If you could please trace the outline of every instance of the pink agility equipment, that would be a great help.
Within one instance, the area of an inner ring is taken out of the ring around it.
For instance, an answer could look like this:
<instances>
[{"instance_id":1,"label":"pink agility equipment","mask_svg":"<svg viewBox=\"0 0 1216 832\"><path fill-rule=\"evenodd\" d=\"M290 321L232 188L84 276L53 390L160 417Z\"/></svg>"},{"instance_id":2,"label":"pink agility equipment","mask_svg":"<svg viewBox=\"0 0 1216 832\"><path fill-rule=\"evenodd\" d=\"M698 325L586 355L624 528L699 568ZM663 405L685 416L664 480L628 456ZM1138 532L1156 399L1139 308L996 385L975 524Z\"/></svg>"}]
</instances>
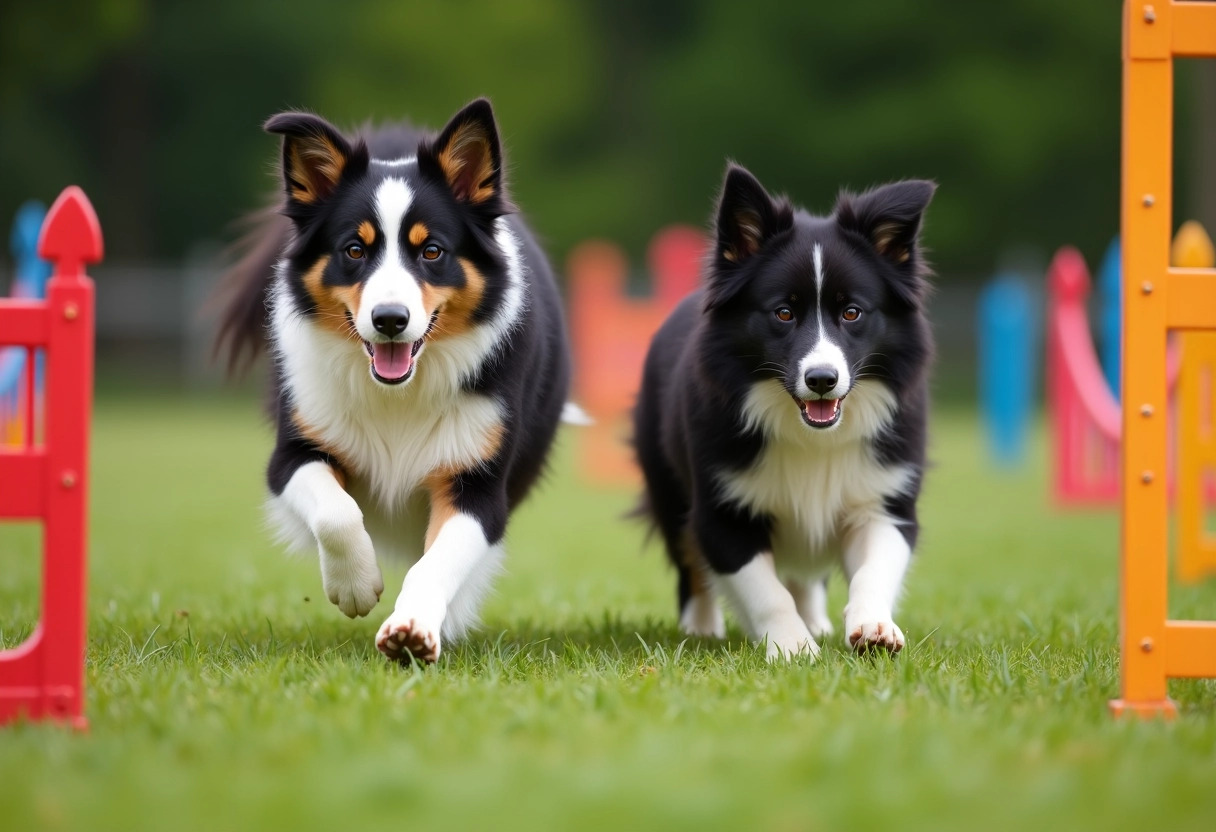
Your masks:
<instances>
[{"instance_id":1,"label":"pink agility equipment","mask_svg":"<svg viewBox=\"0 0 1216 832\"><path fill-rule=\"evenodd\" d=\"M575 363L575 399L595 422L580 433L580 470L594 483L636 484L639 476L628 443L627 417L636 397L650 340L668 315L685 296L696 288L707 241L702 233L690 227L672 226L655 235L648 250L648 263L653 279L653 295L649 298L629 297L626 290L628 263L620 248L608 242L592 241L581 244L567 260L570 283L570 325Z\"/></svg>"},{"instance_id":2,"label":"pink agility equipment","mask_svg":"<svg viewBox=\"0 0 1216 832\"><path fill-rule=\"evenodd\" d=\"M86 628L86 534L88 441L92 401L94 325L94 286L83 267L100 261L104 249L100 225L88 198L75 185L64 190L49 211L39 239L39 254L54 265L45 300L0 299L0 344L26 348L26 388L33 391L36 348L45 351L45 425L39 434L32 413L27 414L22 444L0 446L0 519L42 521L44 539L41 618L29 640L13 649L0 652L0 724L19 718L63 720L78 728L88 727L82 711Z\"/></svg>"},{"instance_id":3,"label":"pink agility equipment","mask_svg":"<svg viewBox=\"0 0 1216 832\"><path fill-rule=\"evenodd\" d=\"M1050 264L1047 279L1049 298L1047 337L1047 374L1049 421L1052 428L1053 497L1058 506L1116 505L1120 494L1121 409L1106 381L1094 348L1087 308L1091 279L1082 255L1073 247L1060 248ZM1179 374L1180 351L1170 349L1168 373L1171 389Z\"/></svg>"}]
</instances>

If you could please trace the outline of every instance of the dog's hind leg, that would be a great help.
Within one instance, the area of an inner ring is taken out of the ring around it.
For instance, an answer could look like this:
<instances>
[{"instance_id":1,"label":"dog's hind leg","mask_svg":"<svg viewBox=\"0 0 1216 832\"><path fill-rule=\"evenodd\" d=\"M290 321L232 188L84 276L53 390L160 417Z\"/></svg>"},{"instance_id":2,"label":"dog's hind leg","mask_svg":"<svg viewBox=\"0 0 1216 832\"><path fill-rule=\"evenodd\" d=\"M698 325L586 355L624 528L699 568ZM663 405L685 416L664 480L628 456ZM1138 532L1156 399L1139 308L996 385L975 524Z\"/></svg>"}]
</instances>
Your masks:
<instances>
[{"instance_id":1,"label":"dog's hind leg","mask_svg":"<svg viewBox=\"0 0 1216 832\"><path fill-rule=\"evenodd\" d=\"M827 577L806 579L788 579L784 582L794 599L797 611L816 640L821 641L834 632L827 607Z\"/></svg>"},{"instance_id":2,"label":"dog's hind leg","mask_svg":"<svg viewBox=\"0 0 1216 832\"><path fill-rule=\"evenodd\" d=\"M725 637L725 624L723 614L715 596L707 565L702 557L691 532L686 530L679 539L679 552L672 552L672 559L677 563L678 579L678 597L680 613L680 627L684 633L694 636L720 638Z\"/></svg>"}]
</instances>

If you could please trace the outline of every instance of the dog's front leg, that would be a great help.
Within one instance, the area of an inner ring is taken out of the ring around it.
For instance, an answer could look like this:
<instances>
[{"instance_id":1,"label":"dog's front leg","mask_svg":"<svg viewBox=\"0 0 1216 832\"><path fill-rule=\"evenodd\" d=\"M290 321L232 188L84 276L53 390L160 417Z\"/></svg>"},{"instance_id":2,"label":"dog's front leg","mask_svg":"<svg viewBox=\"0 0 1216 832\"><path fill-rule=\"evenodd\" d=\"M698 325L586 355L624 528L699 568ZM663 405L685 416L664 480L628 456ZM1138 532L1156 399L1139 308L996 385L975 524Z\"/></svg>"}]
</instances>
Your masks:
<instances>
[{"instance_id":1,"label":"dog's front leg","mask_svg":"<svg viewBox=\"0 0 1216 832\"><path fill-rule=\"evenodd\" d=\"M845 632L850 645L859 652L878 646L896 653L904 647L905 636L893 620L893 612L911 556L910 544L895 522L883 516L864 524L847 536L844 542L843 559L844 572L849 583L849 599L845 609Z\"/></svg>"},{"instance_id":2,"label":"dog's front leg","mask_svg":"<svg viewBox=\"0 0 1216 832\"><path fill-rule=\"evenodd\" d=\"M732 608L750 637L766 644L766 654L769 661L805 654L817 658L819 648L798 611L793 597L777 575L770 547L769 531L765 523L739 507L710 504L693 508L693 526L705 560L711 566L715 584Z\"/></svg>"},{"instance_id":3,"label":"dog's front leg","mask_svg":"<svg viewBox=\"0 0 1216 832\"><path fill-rule=\"evenodd\" d=\"M324 590L328 598L346 615L353 618L367 615L377 603L384 588L381 572L376 560L372 542L364 527L362 512L356 502L343 488L330 465L321 461L311 461L301 465L293 472L276 500L308 528L317 542Z\"/></svg>"},{"instance_id":4,"label":"dog's front leg","mask_svg":"<svg viewBox=\"0 0 1216 832\"><path fill-rule=\"evenodd\" d=\"M474 621L481 598L486 592L502 558L501 539L505 530L507 499L497 482L482 491L478 486L487 484L481 476L468 475L451 478L441 475L428 479L431 496L431 512L424 555L407 573L392 613L382 625L376 637L377 648L391 659L416 658L430 663L439 659L443 641L458 638Z\"/></svg>"}]
</instances>

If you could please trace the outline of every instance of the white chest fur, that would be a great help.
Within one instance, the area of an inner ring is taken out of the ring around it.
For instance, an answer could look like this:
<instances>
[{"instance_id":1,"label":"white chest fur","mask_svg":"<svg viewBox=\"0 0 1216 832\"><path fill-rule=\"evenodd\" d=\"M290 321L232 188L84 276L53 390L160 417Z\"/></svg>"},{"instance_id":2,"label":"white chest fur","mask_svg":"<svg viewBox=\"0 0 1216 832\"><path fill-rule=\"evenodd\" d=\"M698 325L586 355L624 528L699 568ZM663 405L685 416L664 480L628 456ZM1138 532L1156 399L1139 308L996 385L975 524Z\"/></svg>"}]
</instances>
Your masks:
<instances>
[{"instance_id":1,"label":"white chest fur","mask_svg":"<svg viewBox=\"0 0 1216 832\"><path fill-rule=\"evenodd\" d=\"M506 416L498 400L462 390L462 382L484 357L483 338L475 331L428 344L419 355L415 379L398 389L377 385L369 375L367 358L360 346L302 317L280 295L274 306L275 347L284 369L284 380L298 415L312 434L344 461L356 490L362 491L388 513L402 510L424 478L431 472L444 467L467 467L478 461Z\"/></svg>"},{"instance_id":2,"label":"white chest fur","mask_svg":"<svg viewBox=\"0 0 1216 832\"><path fill-rule=\"evenodd\" d=\"M774 517L774 555L780 570L796 572L817 571L845 531L885 514L883 500L908 486L912 472L907 466L882 465L875 457L871 440L890 420L895 403L887 387L871 380L858 381L847 398L839 425L831 431L816 431L805 426L795 403L777 381L767 380L752 387L743 411L748 426L762 430L766 438L765 449L751 466L742 472L721 474L720 482L727 496L758 512Z\"/></svg>"}]
</instances>

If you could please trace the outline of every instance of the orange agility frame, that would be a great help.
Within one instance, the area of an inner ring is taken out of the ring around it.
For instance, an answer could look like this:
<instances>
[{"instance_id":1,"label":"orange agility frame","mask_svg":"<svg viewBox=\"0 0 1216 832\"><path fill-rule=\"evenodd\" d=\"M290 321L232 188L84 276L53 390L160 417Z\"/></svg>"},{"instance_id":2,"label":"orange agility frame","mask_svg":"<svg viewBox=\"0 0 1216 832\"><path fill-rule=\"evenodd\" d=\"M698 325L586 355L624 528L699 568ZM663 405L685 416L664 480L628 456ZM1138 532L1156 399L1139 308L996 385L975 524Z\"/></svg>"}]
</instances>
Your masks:
<instances>
[{"instance_id":1,"label":"orange agility frame","mask_svg":"<svg viewBox=\"0 0 1216 832\"><path fill-rule=\"evenodd\" d=\"M1216 2L1167 2L1126 2L1124 9L1123 141L1121 211L1124 274L1122 523L1121 560L1121 698L1110 703L1114 714L1173 715L1177 708L1167 695L1168 678L1216 676L1216 622L1168 620L1169 519L1167 494L1168 432L1166 360L1167 334L1172 330L1216 330L1216 270L1170 267L1173 123L1173 58L1178 57L1216 57Z\"/></svg>"}]
</instances>

